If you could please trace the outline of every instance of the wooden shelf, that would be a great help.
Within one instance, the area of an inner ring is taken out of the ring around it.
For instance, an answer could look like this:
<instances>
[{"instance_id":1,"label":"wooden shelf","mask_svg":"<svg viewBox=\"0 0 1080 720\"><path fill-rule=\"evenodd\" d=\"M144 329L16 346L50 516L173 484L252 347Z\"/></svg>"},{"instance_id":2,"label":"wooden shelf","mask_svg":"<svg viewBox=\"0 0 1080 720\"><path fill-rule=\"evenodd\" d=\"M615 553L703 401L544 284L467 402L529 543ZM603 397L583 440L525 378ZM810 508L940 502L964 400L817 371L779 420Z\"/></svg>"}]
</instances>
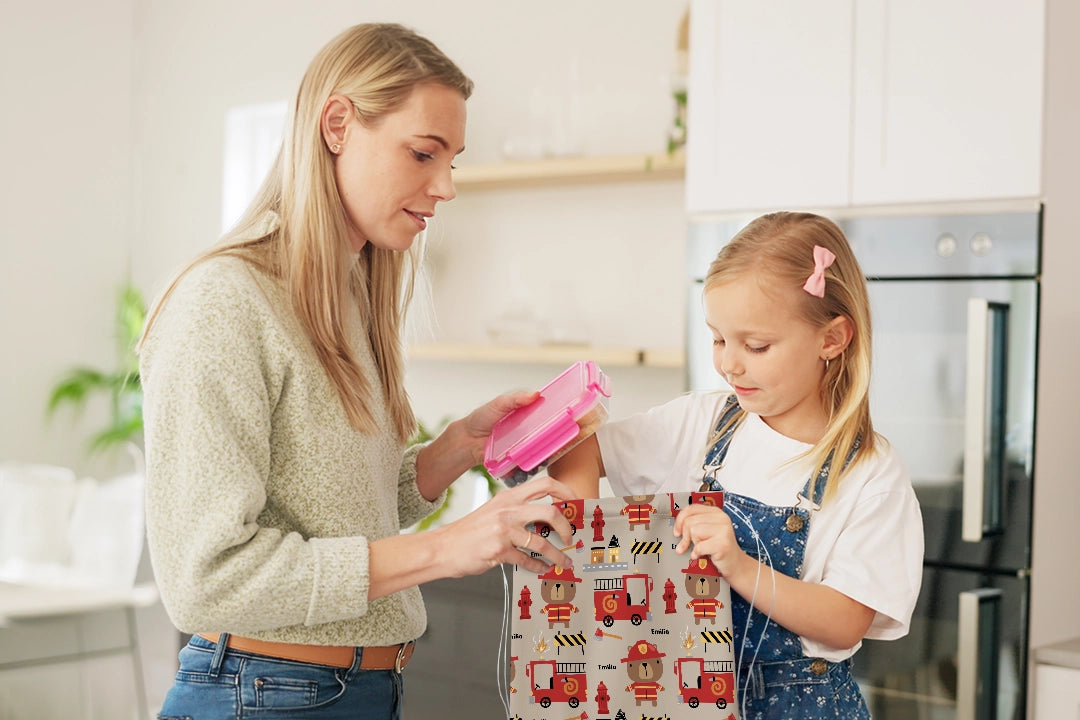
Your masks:
<instances>
[{"instance_id":1,"label":"wooden shelf","mask_svg":"<svg viewBox=\"0 0 1080 720\"><path fill-rule=\"evenodd\" d=\"M433 343L411 345L408 350L408 359L422 360L496 363L569 364L581 360L592 360L602 367L623 367L640 366L662 368L679 368L683 366L684 359L682 350L665 349L601 348L577 344L565 345L550 344L538 345L514 345L467 343Z\"/></svg>"},{"instance_id":2,"label":"wooden shelf","mask_svg":"<svg viewBox=\"0 0 1080 720\"><path fill-rule=\"evenodd\" d=\"M616 156L552 158L532 161L522 161L460 167L454 174L454 183L458 190L513 189L586 184L672 180L681 180L685 173L685 156L681 151L671 155L665 153Z\"/></svg>"}]
</instances>

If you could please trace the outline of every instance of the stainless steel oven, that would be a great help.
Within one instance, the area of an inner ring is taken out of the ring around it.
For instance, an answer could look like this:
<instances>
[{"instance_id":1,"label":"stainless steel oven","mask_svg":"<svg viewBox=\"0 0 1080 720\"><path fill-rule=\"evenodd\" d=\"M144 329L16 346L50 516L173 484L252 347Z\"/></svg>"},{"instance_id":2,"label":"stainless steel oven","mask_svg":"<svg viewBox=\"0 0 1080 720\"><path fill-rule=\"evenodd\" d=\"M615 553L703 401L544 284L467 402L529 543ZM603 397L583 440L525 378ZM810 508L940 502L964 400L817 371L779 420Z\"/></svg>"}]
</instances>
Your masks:
<instances>
[{"instance_id":1,"label":"stainless steel oven","mask_svg":"<svg viewBox=\"0 0 1080 720\"><path fill-rule=\"evenodd\" d=\"M891 212L833 217L846 233L867 276L871 295L874 351L871 407L876 429L898 448L908 465L923 512L926 550L922 591L908 637L892 642L866 641L856 657L856 673L876 719L970 720L1021 718L1025 715L1029 578L1041 232L1041 207L1026 201L977 208L935 208L932 213ZM711 257L750 218L692 221L689 238L688 387L724 387L711 365L710 337L700 313L701 280Z\"/></svg>"}]
</instances>

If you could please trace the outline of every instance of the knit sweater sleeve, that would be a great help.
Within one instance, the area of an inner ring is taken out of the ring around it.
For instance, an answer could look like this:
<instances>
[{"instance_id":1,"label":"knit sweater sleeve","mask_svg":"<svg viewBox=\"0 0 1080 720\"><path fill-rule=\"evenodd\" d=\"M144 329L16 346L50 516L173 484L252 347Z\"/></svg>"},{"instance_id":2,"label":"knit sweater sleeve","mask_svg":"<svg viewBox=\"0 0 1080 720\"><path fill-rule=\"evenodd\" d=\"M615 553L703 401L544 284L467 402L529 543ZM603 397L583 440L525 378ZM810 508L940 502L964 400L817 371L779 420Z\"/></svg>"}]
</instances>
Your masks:
<instances>
[{"instance_id":1,"label":"knit sweater sleeve","mask_svg":"<svg viewBox=\"0 0 1080 720\"><path fill-rule=\"evenodd\" d=\"M233 267L240 261L229 261L231 274L210 273L209 262L195 268L179 284L158 317L141 357L148 476L147 521L149 542L162 598L175 624L183 631L256 632L293 626L312 626L360 616L368 612L368 538L362 535L319 537L263 522L268 512L268 486L277 461L272 442L278 396L291 379L288 368L275 360L274 338L267 335L277 319L263 292ZM277 512L286 517L288 507Z\"/></svg>"},{"instance_id":2,"label":"knit sweater sleeve","mask_svg":"<svg viewBox=\"0 0 1080 720\"><path fill-rule=\"evenodd\" d=\"M448 493L445 489L435 500L429 501L419 492L417 484L416 459L421 449L425 447L426 443L412 445L406 452L399 473L399 509L401 525L405 527L410 526L426 517L444 504Z\"/></svg>"}]
</instances>

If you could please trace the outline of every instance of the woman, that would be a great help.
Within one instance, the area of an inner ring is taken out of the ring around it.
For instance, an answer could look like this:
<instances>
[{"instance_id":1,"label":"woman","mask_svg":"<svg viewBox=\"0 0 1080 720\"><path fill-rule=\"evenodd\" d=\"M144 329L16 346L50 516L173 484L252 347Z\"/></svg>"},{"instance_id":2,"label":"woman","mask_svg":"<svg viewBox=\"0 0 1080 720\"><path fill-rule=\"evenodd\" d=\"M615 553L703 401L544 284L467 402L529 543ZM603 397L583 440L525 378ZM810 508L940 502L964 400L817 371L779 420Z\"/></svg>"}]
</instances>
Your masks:
<instances>
[{"instance_id":1,"label":"woman","mask_svg":"<svg viewBox=\"0 0 1080 720\"><path fill-rule=\"evenodd\" d=\"M269 177L235 230L182 271L151 312L140 348L148 467L147 519L150 550L165 606L178 628L196 634L180 655L179 673L160 717L215 718L268 717L399 718L401 675L427 619L417 585L434 579L479 573L506 561L540 572L548 565L529 550L564 568L572 563L555 545L525 530L529 522L548 522L569 544L572 528L549 503L531 503L539 498L572 499L574 493L549 478L506 491L463 519L426 533L398 533L439 506L450 483L481 460L486 437L500 416L535 399L535 392L501 396L454 423L428 445L405 448L417 425L403 384L404 364L400 333L420 254L413 243L440 203L453 199L452 160L463 149L470 80L429 41L398 25L376 24L352 27L330 42L313 60L300 86L285 141Z\"/></svg>"}]
</instances>

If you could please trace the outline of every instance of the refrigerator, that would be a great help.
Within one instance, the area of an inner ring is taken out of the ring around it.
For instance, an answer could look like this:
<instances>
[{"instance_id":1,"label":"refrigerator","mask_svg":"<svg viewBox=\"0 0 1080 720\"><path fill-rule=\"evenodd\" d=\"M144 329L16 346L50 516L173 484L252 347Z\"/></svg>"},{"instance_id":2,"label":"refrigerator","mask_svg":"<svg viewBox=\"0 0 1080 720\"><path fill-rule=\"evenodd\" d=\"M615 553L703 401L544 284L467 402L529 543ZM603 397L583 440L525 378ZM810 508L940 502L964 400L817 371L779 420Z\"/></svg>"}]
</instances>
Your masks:
<instances>
[{"instance_id":1,"label":"refrigerator","mask_svg":"<svg viewBox=\"0 0 1080 720\"><path fill-rule=\"evenodd\" d=\"M979 720L1024 718L1026 711L1029 589L1042 208L1035 200L915 211L890 210L832 215L849 239L867 277L872 306L873 344L871 411L876 430L899 450L910 470L923 515L925 539L924 581L907 637L893 641L865 641L855 657L854 670L875 720ZM713 256L752 217L692 218L688 234L687 384L690 390L726 388L711 364L711 339L701 311L702 279Z\"/></svg>"}]
</instances>

